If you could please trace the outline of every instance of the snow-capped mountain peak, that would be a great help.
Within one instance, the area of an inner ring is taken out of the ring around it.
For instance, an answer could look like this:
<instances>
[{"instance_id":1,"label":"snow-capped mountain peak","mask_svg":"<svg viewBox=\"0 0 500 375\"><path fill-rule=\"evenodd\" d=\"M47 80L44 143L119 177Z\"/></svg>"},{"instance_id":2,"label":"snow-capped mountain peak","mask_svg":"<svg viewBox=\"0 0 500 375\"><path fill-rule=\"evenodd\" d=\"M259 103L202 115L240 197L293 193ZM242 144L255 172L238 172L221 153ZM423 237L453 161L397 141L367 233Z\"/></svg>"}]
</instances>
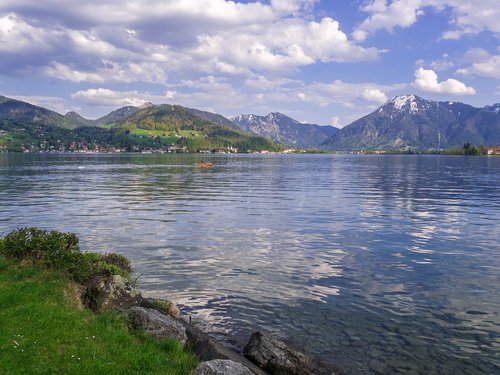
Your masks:
<instances>
[{"instance_id":1,"label":"snow-capped mountain peak","mask_svg":"<svg viewBox=\"0 0 500 375\"><path fill-rule=\"evenodd\" d=\"M401 112L406 112L411 114L415 114L423 111L428 109L432 106L433 102L423 99L415 95L403 95L401 96L397 96L390 100L384 107L392 111Z\"/></svg>"}]
</instances>

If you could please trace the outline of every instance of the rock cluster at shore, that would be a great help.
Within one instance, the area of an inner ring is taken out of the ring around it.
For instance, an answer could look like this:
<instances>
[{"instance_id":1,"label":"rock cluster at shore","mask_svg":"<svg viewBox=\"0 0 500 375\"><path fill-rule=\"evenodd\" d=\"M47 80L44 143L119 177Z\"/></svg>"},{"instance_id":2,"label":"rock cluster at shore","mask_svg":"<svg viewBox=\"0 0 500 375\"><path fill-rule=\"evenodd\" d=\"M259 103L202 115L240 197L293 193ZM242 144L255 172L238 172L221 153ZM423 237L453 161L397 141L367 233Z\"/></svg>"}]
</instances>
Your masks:
<instances>
[{"instance_id":1,"label":"rock cluster at shore","mask_svg":"<svg viewBox=\"0 0 500 375\"><path fill-rule=\"evenodd\" d=\"M117 275L107 278L100 278L86 288L82 297L87 306L98 312L118 309L127 313L131 327L143 329L145 333L158 339L170 338L176 340L183 346L189 347L202 361L193 371L191 375L312 375L320 372L313 360L304 354L292 348L287 344L273 337L257 332L253 334L244 350L244 356L226 347L210 336L179 317L179 311L175 305L168 301L159 301L143 298L141 292L126 278Z\"/></svg>"}]
</instances>

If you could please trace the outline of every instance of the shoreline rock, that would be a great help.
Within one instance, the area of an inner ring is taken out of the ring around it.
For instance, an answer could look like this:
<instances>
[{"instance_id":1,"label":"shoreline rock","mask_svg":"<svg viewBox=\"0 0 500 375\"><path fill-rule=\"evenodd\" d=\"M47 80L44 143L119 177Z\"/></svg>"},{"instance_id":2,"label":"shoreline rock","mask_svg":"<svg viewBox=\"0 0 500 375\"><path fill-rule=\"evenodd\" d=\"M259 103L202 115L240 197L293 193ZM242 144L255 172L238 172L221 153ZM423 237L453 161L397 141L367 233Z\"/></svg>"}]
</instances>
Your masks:
<instances>
[{"instance_id":1,"label":"shoreline rock","mask_svg":"<svg viewBox=\"0 0 500 375\"><path fill-rule=\"evenodd\" d=\"M248 343L244 348L244 355L254 363L268 372L272 375L312 375L316 374L316 365L311 358L282 341L274 337L264 334L259 331L253 333Z\"/></svg>"},{"instance_id":2,"label":"shoreline rock","mask_svg":"<svg viewBox=\"0 0 500 375\"><path fill-rule=\"evenodd\" d=\"M230 360L214 360L202 362L192 371L190 375L254 375L254 373L244 366L238 363L234 362Z\"/></svg>"},{"instance_id":3,"label":"shoreline rock","mask_svg":"<svg viewBox=\"0 0 500 375\"><path fill-rule=\"evenodd\" d=\"M180 312L176 305L170 301L143 297L139 289L134 287L129 279L119 275L108 277L101 277L95 280L87 287L83 298L88 306L98 313L115 309L123 311L127 314L130 325L133 329L143 329L145 333L160 340L168 338L178 341L182 346L190 348L204 363L212 362L199 368L196 374L243 375L251 374L256 375L312 375L326 372L320 370L311 358L278 339L258 332L253 333L248 343L243 350L243 355L225 346L217 340L185 320L180 318Z\"/></svg>"},{"instance_id":4,"label":"shoreline rock","mask_svg":"<svg viewBox=\"0 0 500 375\"><path fill-rule=\"evenodd\" d=\"M132 306L127 312L129 321L133 329L143 329L146 334L160 340L168 338L176 340L183 346L185 346L188 340L186 333L186 329L183 324L182 324L173 317L157 310L136 306Z\"/></svg>"}]
</instances>

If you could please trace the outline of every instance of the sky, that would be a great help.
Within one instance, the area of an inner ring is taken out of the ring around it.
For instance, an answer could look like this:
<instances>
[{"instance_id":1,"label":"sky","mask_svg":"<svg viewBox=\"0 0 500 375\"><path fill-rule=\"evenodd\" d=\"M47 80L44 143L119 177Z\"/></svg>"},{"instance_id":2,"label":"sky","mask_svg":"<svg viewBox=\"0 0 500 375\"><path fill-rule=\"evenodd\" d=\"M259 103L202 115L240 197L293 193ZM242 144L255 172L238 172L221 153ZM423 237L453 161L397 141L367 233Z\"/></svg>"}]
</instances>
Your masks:
<instances>
[{"instance_id":1,"label":"sky","mask_svg":"<svg viewBox=\"0 0 500 375\"><path fill-rule=\"evenodd\" d=\"M0 95L19 99L63 113L75 111L88 118L97 118L126 105L140 105L146 102L177 104L230 116L253 113L261 116L277 111L303 122L342 127L367 114L397 95L414 94L430 100L459 101L479 107L500 102L500 8L498 0L280 0L244 1L198 0L1 0L0 5Z\"/></svg>"}]
</instances>

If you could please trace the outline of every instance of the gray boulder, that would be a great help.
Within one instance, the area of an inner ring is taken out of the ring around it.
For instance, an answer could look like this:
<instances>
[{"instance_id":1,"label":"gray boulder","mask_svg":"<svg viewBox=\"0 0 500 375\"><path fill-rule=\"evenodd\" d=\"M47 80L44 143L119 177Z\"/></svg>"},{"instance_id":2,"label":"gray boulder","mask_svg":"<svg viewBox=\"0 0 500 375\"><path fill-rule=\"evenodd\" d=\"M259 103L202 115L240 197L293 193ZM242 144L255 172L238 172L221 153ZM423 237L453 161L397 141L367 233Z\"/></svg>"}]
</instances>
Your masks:
<instances>
[{"instance_id":1,"label":"gray boulder","mask_svg":"<svg viewBox=\"0 0 500 375\"><path fill-rule=\"evenodd\" d=\"M292 348L286 343L271 336L265 335L260 332L254 332L248 343L244 348L244 355L254 363L268 372L272 375L314 375L316 370L315 363L306 355Z\"/></svg>"},{"instance_id":2,"label":"gray boulder","mask_svg":"<svg viewBox=\"0 0 500 375\"><path fill-rule=\"evenodd\" d=\"M256 375L246 367L239 363L228 360L217 359L201 363L192 371L190 375Z\"/></svg>"},{"instance_id":3,"label":"gray boulder","mask_svg":"<svg viewBox=\"0 0 500 375\"><path fill-rule=\"evenodd\" d=\"M140 328L144 329L145 333L160 340L168 338L176 340L183 346L186 344L187 340L186 330L184 325L171 316L157 311L157 310L134 306L128 312L129 321L132 327L136 329Z\"/></svg>"},{"instance_id":4,"label":"gray boulder","mask_svg":"<svg viewBox=\"0 0 500 375\"><path fill-rule=\"evenodd\" d=\"M87 290L86 295L86 299L91 308L99 312L117 309L127 310L134 306L139 305L143 299L141 293L137 288L133 287L129 280L119 275L115 275L110 278L101 278L95 281Z\"/></svg>"}]
</instances>

